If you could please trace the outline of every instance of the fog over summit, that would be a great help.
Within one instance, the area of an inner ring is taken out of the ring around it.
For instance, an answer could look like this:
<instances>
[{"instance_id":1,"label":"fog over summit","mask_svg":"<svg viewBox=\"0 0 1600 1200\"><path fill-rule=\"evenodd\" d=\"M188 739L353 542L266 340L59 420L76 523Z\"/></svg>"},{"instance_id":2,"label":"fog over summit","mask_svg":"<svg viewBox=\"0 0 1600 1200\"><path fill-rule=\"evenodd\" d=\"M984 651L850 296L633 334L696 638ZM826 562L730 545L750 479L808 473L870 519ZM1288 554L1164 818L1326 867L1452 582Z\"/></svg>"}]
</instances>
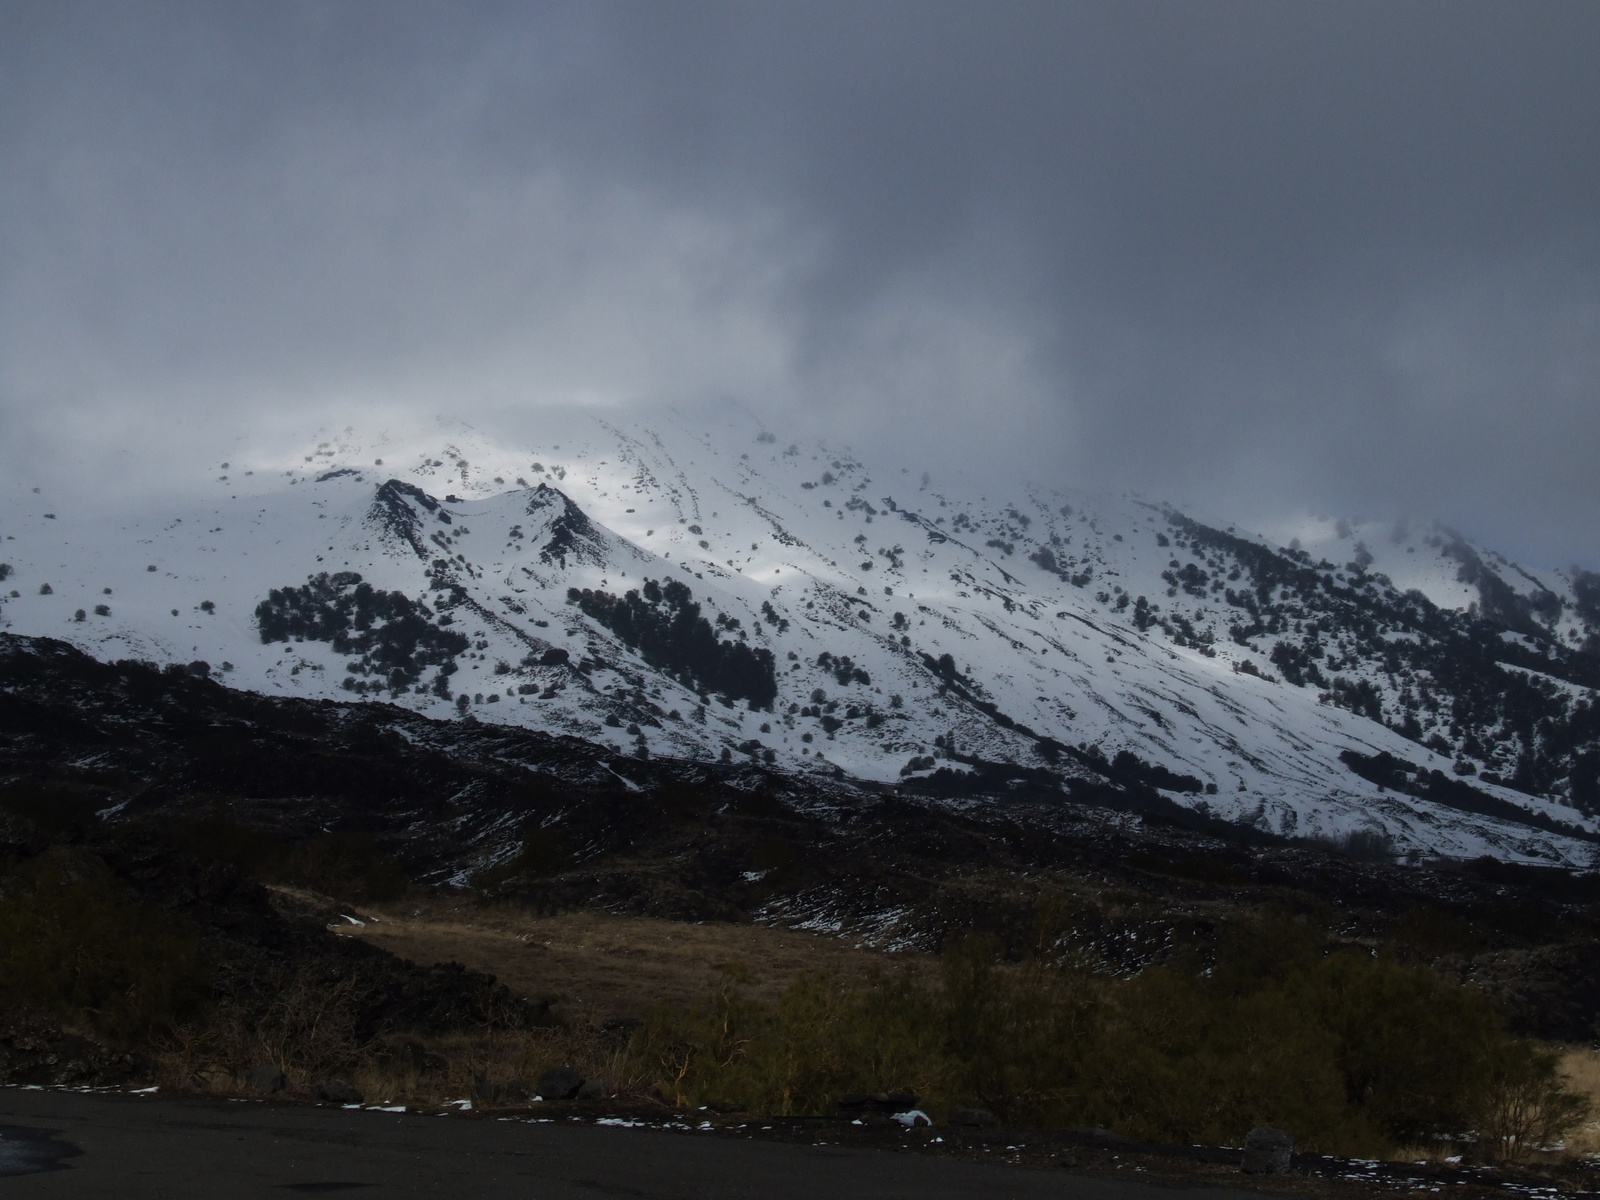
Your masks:
<instances>
[{"instance_id":1,"label":"fog over summit","mask_svg":"<svg viewBox=\"0 0 1600 1200\"><path fill-rule=\"evenodd\" d=\"M906 793L961 806L975 796L1095 808L1291 840L1375 837L1393 852L1588 864L1600 839L1600 760L1595 717L1600 674L1600 574L1531 570L1437 526L1306 518L1282 542L1235 526L1217 527L1145 497L1011 482L995 491L856 453L842 444L781 436L758 416L728 405L639 421L589 409L541 410L536 437L505 441L453 420L423 432L348 428L302 446L290 460L251 448L215 465L204 491L103 503L73 487L5 485L0 642L43 661L74 646L100 660L145 663L266 696L371 708L374 719L495 725L578 739L626 781L637 764L663 759L867 795Z\"/></svg>"},{"instance_id":2,"label":"fog over summit","mask_svg":"<svg viewBox=\"0 0 1600 1200\"><path fill-rule=\"evenodd\" d=\"M317 428L412 426L444 413L488 427L534 421L543 406L692 406L733 400L784 428L945 474L1145 492L1241 526L1293 522L1301 513L1443 521L1530 564L1600 564L1597 386L1600 375L1600 82L1600 17L1587 4L839 5L237 5L16 3L0 17L0 465L34 482L137 495L252 444L292 448Z\"/></svg>"}]
</instances>

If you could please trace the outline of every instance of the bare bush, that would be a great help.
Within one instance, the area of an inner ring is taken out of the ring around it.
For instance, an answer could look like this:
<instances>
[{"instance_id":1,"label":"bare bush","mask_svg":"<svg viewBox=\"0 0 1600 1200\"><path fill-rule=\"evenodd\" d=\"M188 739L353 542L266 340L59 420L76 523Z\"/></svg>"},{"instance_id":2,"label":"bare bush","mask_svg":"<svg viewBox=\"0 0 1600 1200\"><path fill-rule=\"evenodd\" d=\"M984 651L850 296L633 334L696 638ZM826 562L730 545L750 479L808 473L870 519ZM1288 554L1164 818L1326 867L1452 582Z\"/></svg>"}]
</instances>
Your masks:
<instances>
[{"instance_id":1,"label":"bare bush","mask_svg":"<svg viewBox=\"0 0 1600 1200\"><path fill-rule=\"evenodd\" d=\"M251 1067L269 1063L282 1069L293 1091L305 1091L318 1079L349 1073L370 1056L371 1047L356 1035L367 988L351 974L331 978L311 965L276 970L270 982L271 998L263 1008L235 1002L220 1004L202 1020L177 1027L159 1043L161 1065L171 1085L202 1090L225 1090L237 1084Z\"/></svg>"},{"instance_id":2,"label":"bare bush","mask_svg":"<svg viewBox=\"0 0 1600 1200\"><path fill-rule=\"evenodd\" d=\"M270 1063L285 1072L291 1093L308 1093L319 1080L336 1077L353 1084L370 1103L438 1104L463 1098L490 1105L516 1103L530 1098L541 1074L553 1066L569 1066L585 1077L613 1080L613 1094L643 1098L648 1085L630 1065L626 1034L589 1024L527 1028L524 1016L510 997L495 995L471 1029L431 1034L391 1030L363 1037L360 1020L370 998L364 985L352 975L331 977L308 966L279 971L272 980L272 998L264 1008L224 1000L203 1019L176 1027L159 1040L157 1060L164 1083L174 1088L220 1094L237 1090L252 1067Z\"/></svg>"},{"instance_id":3,"label":"bare bush","mask_svg":"<svg viewBox=\"0 0 1600 1200\"><path fill-rule=\"evenodd\" d=\"M1491 1058L1489 1079L1480 1110L1479 1145L1497 1159L1518 1161L1555 1144L1587 1121L1594 1109L1589 1096L1569 1089L1559 1070L1560 1054L1525 1042L1513 1042L1499 1048Z\"/></svg>"}]
</instances>

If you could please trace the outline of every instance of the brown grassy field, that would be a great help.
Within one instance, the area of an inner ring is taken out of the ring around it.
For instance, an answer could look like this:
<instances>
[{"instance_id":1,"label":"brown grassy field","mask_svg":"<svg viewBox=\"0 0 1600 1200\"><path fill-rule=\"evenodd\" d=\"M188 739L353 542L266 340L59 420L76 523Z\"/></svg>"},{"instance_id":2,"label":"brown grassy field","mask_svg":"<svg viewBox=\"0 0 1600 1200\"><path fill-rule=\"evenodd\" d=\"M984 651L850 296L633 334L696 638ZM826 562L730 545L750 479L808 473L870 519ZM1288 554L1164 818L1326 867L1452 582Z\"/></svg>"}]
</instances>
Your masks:
<instances>
[{"instance_id":1,"label":"brown grassy field","mask_svg":"<svg viewBox=\"0 0 1600 1200\"><path fill-rule=\"evenodd\" d=\"M801 972L826 972L847 985L864 983L875 973L915 965L940 995L947 984L940 964L921 954L890 954L834 936L746 924L685 922L591 911L548 915L510 904L436 895L356 908L292 889L274 888L281 904L326 922L328 928L423 966L453 962L496 977L516 995L547 1004L560 1024L534 1028L498 1028L423 1039L408 1058L391 1035L345 1055L339 1069L372 1100L435 1103L468 1096L502 1102L519 1096L552 1065L572 1065L583 1077L603 1081L609 1095L641 1104L660 1094L660 1064L619 1026L633 1026L664 1005L648 1025L670 1048L705 1032L697 1021L721 1028L722 1015L686 1012L719 990L727 965L738 962L744 1000L728 1010L740 1038L759 1038L777 1016L770 1007ZM1558 1047L1560 1074L1572 1091L1600 1102L1600 1054L1588 1047ZM772 1097L740 1094L723 1078L694 1077L688 1103L739 1104L765 1113ZM1411 1161L1448 1158L1464 1153L1460 1141L1378 1147L1371 1132L1363 1133L1362 1152ZM1600 1146L1600 1123L1584 1118L1565 1135L1566 1155L1593 1155ZM935 1101L949 1064L939 1057L926 1080L902 1062L902 1073ZM1015 1001L1027 991L1026 972L1002 967L994 987ZM783 1026L784 1055L806 1047L808 1026ZM753 1049L745 1080L752 1088L766 1080ZM311 1085L318 1071L309 1066L289 1073L300 1091ZM227 1070L214 1082L201 1071L187 1071L200 1087L228 1087ZM1142 993L1123 989L1122 1001L1138 1023ZM1339 1132L1338 1115L1319 1112L1310 1125ZM795 1022L815 1016L803 1000L790 1014ZM912 991L895 1002L916 1007L922 994ZM412 1066L424 1057L432 1064L425 1072ZM1205 1002L1203 988L1184 1002ZM852 1090L830 1077L829 1088Z\"/></svg>"},{"instance_id":2,"label":"brown grassy field","mask_svg":"<svg viewBox=\"0 0 1600 1200\"><path fill-rule=\"evenodd\" d=\"M1561 1071L1571 1089L1589 1096L1594 1104L1594 1119L1589 1121L1566 1139L1566 1148L1571 1153L1587 1156L1600 1155L1600 1052L1591 1047L1567 1047L1562 1054Z\"/></svg>"},{"instance_id":3,"label":"brown grassy field","mask_svg":"<svg viewBox=\"0 0 1600 1200\"><path fill-rule=\"evenodd\" d=\"M339 924L330 927L423 966L452 961L494 975L517 995L549 1002L553 1013L570 1021L599 1025L615 1020L640 1020L656 1003L684 1004L703 999L715 989L724 963L741 961L751 973L746 993L770 1001L802 970L828 971L849 979L861 979L877 969L932 959L911 953L889 954L826 935L744 924L695 924L586 911L542 917L517 908L429 898L386 906L367 906L352 914L368 922L362 926Z\"/></svg>"}]
</instances>

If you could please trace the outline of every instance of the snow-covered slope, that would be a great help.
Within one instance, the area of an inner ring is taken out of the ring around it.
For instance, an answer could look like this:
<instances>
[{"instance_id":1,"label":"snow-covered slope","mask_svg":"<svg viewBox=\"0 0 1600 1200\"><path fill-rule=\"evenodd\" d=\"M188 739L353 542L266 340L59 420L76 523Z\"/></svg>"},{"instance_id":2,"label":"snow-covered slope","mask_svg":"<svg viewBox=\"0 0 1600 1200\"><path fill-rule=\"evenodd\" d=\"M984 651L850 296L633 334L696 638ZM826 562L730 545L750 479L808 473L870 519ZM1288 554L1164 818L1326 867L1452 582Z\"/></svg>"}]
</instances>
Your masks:
<instances>
[{"instance_id":1,"label":"snow-covered slope","mask_svg":"<svg viewBox=\"0 0 1600 1200\"><path fill-rule=\"evenodd\" d=\"M1598 806L1589 802L1591 765L1600 772L1593 688L1600 679L1596 581L1583 573L1533 575L1446 532L1311 522L1288 544L1203 526L1161 505L1019 485L1011 495L972 495L934 485L912 466L866 464L842 449L789 443L732 410L717 419L670 417L632 426L585 414L555 415L537 445L498 445L460 426L421 441L339 434L288 463L234 461L217 467L211 498L107 514L14 482L3 496L4 629L66 639L99 657L205 664L233 687L312 696L376 696L430 714L528 725L608 743L620 754L755 758L780 769L886 782L928 780L957 795L961 777L1111 777L1137 781L1220 817L1295 836L1386 830L1403 849L1586 861Z\"/></svg>"}]
</instances>

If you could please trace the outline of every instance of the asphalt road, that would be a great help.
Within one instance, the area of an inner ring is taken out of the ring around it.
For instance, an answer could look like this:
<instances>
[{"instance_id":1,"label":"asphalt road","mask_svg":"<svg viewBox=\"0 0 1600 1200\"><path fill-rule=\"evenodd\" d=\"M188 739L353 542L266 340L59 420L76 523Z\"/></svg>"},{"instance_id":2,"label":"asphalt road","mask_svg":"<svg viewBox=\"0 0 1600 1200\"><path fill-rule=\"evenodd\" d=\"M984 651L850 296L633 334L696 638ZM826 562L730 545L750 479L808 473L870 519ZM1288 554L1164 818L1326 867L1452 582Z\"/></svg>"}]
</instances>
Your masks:
<instances>
[{"instance_id":1,"label":"asphalt road","mask_svg":"<svg viewBox=\"0 0 1600 1200\"><path fill-rule=\"evenodd\" d=\"M1187 1189L1078 1175L1062 1170L992 1166L916 1154L777 1143L708 1134L555 1122L542 1124L268 1104L0 1089L0 1196L173 1200L226 1200L324 1194L538 1200L637 1198L641 1200L816 1200L834 1197L935 1200L976 1197L1061 1200L1173 1200L1177 1192L1203 1193L1211 1200L1261 1200L1261 1194L1216 1189Z\"/></svg>"}]
</instances>

